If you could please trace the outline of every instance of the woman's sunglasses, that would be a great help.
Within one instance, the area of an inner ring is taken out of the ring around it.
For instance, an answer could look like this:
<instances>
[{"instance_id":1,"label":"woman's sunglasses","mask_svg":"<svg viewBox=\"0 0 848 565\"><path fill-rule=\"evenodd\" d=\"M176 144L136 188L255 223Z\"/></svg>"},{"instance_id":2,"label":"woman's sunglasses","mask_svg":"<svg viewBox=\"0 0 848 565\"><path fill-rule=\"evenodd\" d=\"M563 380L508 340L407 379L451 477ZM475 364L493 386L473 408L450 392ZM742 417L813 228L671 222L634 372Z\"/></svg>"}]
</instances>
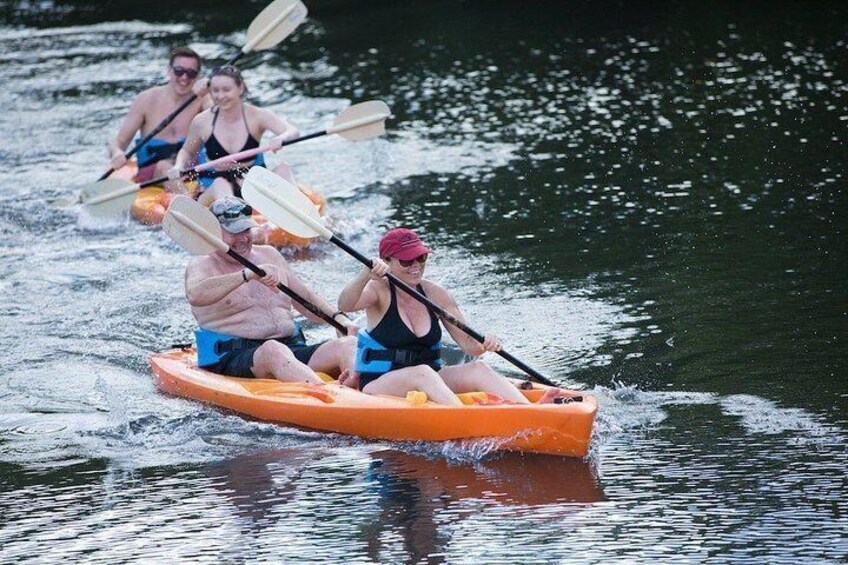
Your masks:
<instances>
[{"instance_id":1,"label":"woman's sunglasses","mask_svg":"<svg viewBox=\"0 0 848 565\"><path fill-rule=\"evenodd\" d=\"M199 71L194 69L186 68L179 66L172 66L171 68L173 72L178 78L186 75L190 79L194 79L199 75Z\"/></svg>"},{"instance_id":2,"label":"woman's sunglasses","mask_svg":"<svg viewBox=\"0 0 848 565\"><path fill-rule=\"evenodd\" d=\"M425 264L428 258L428 254L426 253L414 259L406 260L396 258L402 267L411 267L414 263Z\"/></svg>"}]
</instances>

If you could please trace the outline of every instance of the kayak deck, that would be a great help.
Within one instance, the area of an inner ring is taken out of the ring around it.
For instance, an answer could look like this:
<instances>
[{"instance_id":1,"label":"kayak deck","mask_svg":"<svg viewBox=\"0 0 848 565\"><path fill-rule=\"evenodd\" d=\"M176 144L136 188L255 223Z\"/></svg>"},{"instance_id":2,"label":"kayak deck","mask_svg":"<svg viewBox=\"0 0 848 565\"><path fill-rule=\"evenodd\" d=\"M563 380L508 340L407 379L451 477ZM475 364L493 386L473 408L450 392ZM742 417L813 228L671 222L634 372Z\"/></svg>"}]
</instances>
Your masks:
<instances>
[{"instance_id":1,"label":"kayak deck","mask_svg":"<svg viewBox=\"0 0 848 565\"><path fill-rule=\"evenodd\" d=\"M526 405L504 404L501 398L485 393L468 393L459 395L465 405L458 407L418 401L410 394L411 399L371 395L333 383L321 385L301 383L285 383L271 379L246 379L223 376L197 368L194 350L173 350L151 356L151 363L157 386L167 393L208 403L265 421L291 424L310 429L354 435L366 438L407 441L435 441L497 438L497 449L582 457L588 453L597 406L595 398L582 392L566 391L574 401L561 404L534 404ZM532 401L537 401L547 388L535 384L533 389L522 392Z\"/></svg>"}]
</instances>

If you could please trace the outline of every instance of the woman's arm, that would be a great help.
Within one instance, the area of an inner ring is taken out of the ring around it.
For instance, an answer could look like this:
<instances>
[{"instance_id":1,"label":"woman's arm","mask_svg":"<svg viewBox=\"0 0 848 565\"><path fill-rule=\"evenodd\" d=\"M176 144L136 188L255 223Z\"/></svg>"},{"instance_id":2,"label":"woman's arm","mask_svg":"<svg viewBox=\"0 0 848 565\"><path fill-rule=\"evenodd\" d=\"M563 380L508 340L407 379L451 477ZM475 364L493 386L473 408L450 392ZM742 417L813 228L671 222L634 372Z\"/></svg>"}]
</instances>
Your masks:
<instances>
[{"instance_id":1,"label":"woman's arm","mask_svg":"<svg viewBox=\"0 0 848 565\"><path fill-rule=\"evenodd\" d=\"M146 93L141 93L132 102L128 112L123 121L115 138L111 139L107 144L112 168L117 169L121 168L126 162L125 152L133 137L143 127L146 108Z\"/></svg>"},{"instance_id":2,"label":"woman's arm","mask_svg":"<svg viewBox=\"0 0 848 565\"><path fill-rule=\"evenodd\" d=\"M499 338L492 334L486 334L482 344L460 329L449 322L442 323L463 351L470 355L478 356L488 351L497 351L501 349L501 343ZM424 281L425 291L432 301L440 306L459 321L467 326L468 324L461 310L453 296L444 288L429 281Z\"/></svg>"},{"instance_id":3,"label":"woman's arm","mask_svg":"<svg viewBox=\"0 0 848 565\"><path fill-rule=\"evenodd\" d=\"M299 136L299 130L284 118L279 116L269 109L257 109L260 119L260 123L262 127L262 134L266 131L270 131L281 141L292 139Z\"/></svg>"},{"instance_id":4,"label":"woman's arm","mask_svg":"<svg viewBox=\"0 0 848 565\"><path fill-rule=\"evenodd\" d=\"M337 301L339 309L346 312L358 311L372 307L378 303L379 297L376 285L389 270L388 264L375 256L372 260L372 268L364 267L356 277L342 290ZM374 284L368 283L374 280Z\"/></svg>"}]
</instances>

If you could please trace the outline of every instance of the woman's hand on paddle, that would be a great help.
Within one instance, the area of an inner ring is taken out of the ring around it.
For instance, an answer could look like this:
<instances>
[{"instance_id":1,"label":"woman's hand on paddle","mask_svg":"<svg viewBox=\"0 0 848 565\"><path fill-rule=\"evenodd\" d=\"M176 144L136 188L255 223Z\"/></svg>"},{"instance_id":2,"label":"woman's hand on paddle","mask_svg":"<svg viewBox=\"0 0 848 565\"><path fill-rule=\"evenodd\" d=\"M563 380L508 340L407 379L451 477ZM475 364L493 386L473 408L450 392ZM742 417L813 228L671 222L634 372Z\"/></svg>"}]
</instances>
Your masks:
<instances>
[{"instance_id":1,"label":"woman's hand on paddle","mask_svg":"<svg viewBox=\"0 0 848 565\"><path fill-rule=\"evenodd\" d=\"M180 179L182 175L181 174L181 169L177 166L175 166L170 169L166 173L169 180L175 181Z\"/></svg>"},{"instance_id":2,"label":"woman's hand on paddle","mask_svg":"<svg viewBox=\"0 0 848 565\"><path fill-rule=\"evenodd\" d=\"M387 263L380 258L376 257L371 259L371 266L370 270L366 267L362 272L368 272L371 280L378 280L386 275L390 270L390 268Z\"/></svg>"},{"instance_id":3,"label":"woman's hand on paddle","mask_svg":"<svg viewBox=\"0 0 848 565\"><path fill-rule=\"evenodd\" d=\"M269 144L272 152L277 152L282 149L283 145L288 141L297 137L297 130L293 130L295 131L294 135L291 131L286 131L271 138Z\"/></svg>"},{"instance_id":4,"label":"woman's hand on paddle","mask_svg":"<svg viewBox=\"0 0 848 565\"><path fill-rule=\"evenodd\" d=\"M114 170L118 170L122 168L127 162L127 158L123 152L119 152L112 155L110 161L110 165Z\"/></svg>"},{"instance_id":5,"label":"woman's hand on paddle","mask_svg":"<svg viewBox=\"0 0 848 565\"><path fill-rule=\"evenodd\" d=\"M481 345L482 349L487 352L494 352L502 350L502 344L500 338L492 334L487 334L484 336L484 340Z\"/></svg>"},{"instance_id":6,"label":"woman's hand on paddle","mask_svg":"<svg viewBox=\"0 0 848 565\"><path fill-rule=\"evenodd\" d=\"M269 144L271 151L276 153L282 149L283 145L287 138L286 134L281 134L271 138Z\"/></svg>"}]
</instances>

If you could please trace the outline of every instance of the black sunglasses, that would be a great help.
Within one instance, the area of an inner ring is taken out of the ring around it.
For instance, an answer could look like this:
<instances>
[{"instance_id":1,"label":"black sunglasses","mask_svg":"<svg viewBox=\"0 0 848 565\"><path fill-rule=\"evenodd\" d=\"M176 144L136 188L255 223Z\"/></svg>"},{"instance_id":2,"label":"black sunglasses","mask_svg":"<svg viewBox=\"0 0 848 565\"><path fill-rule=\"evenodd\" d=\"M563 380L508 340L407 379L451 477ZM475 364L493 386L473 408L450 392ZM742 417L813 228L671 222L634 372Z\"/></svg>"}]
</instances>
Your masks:
<instances>
[{"instance_id":1,"label":"black sunglasses","mask_svg":"<svg viewBox=\"0 0 848 565\"><path fill-rule=\"evenodd\" d=\"M411 267L414 263L425 264L428 258L428 254L424 254L414 259L406 260L396 258L402 267Z\"/></svg>"},{"instance_id":2,"label":"black sunglasses","mask_svg":"<svg viewBox=\"0 0 848 565\"><path fill-rule=\"evenodd\" d=\"M176 77L181 77L185 75L190 79L195 79L199 75L199 71L194 69L186 68L179 66L172 66L171 68Z\"/></svg>"},{"instance_id":3,"label":"black sunglasses","mask_svg":"<svg viewBox=\"0 0 848 565\"><path fill-rule=\"evenodd\" d=\"M241 205L237 207L231 207L227 209L216 215L217 218L233 219L237 218L241 216L251 216L253 212L252 206L248 205Z\"/></svg>"}]
</instances>

